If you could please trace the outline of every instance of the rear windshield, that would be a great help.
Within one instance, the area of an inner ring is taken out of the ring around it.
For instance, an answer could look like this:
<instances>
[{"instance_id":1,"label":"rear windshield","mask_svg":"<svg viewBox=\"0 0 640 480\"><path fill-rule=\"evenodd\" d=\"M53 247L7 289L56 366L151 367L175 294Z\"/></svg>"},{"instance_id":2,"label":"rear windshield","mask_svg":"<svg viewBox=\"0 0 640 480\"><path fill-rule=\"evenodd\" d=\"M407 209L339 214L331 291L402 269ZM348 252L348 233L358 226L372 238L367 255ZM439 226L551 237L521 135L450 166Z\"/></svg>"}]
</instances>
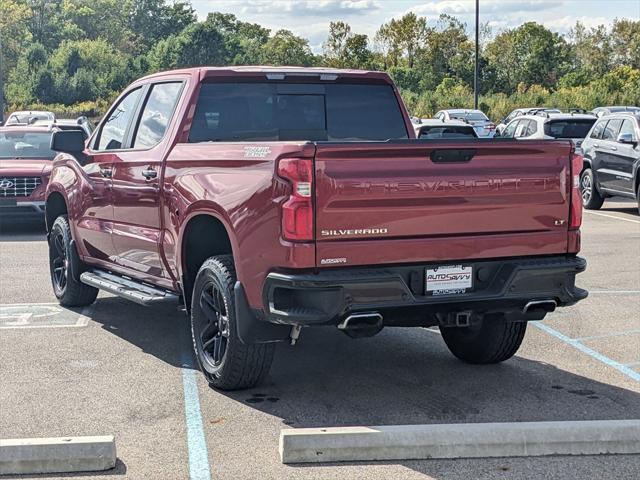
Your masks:
<instances>
[{"instance_id":1,"label":"rear windshield","mask_svg":"<svg viewBox=\"0 0 640 480\"><path fill-rule=\"evenodd\" d=\"M578 119L549 121L544 125L545 134L555 138L585 138L593 125L597 119L593 118L594 119Z\"/></svg>"},{"instance_id":2,"label":"rear windshield","mask_svg":"<svg viewBox=\"0 0 640 480\"><path fill-rule=\"evenodd\" d=\"M213 83L202 85L189 137L189 142L230 141L285 141L289 140L332 141L379 141L408 138L403 116L392 88L388 85L352 84L237 83Z\"/></svg>"},{"instance_id":3,"label":"rear windshield","mask_svg":"<svg viewBox=\"0 0 640 480\"><path fill-rule=\"evenodd\" d=\"M451 113L450 118L459 120L478 121L484 121L489 120L487 116L481 112L468 112L466 113Z\"/></svg>"},{"instance_id":4,"label":"rear windshield","mask_svg":"<svg viewBox=\"0 0 640 480\"><path fill-rule=\"evenodd\" d=\"M419 139L431 139L454 138L476 138L475 130L471 127L459 126L435 126L431 127L421 127L420 132Z\"/></svg>"},{"instance_id":5,"label":"rear windshield","mask_svg":"<svg viewBox=\"0 0 640 480\"><path fill-rule=\"evenodd\" d=\"M57 153L50 149L51 132L24 132L16 130L14 131L8 131L0 132L0 159L15 158L42 159L53 159Z\"/></svg>"}]
</instances>

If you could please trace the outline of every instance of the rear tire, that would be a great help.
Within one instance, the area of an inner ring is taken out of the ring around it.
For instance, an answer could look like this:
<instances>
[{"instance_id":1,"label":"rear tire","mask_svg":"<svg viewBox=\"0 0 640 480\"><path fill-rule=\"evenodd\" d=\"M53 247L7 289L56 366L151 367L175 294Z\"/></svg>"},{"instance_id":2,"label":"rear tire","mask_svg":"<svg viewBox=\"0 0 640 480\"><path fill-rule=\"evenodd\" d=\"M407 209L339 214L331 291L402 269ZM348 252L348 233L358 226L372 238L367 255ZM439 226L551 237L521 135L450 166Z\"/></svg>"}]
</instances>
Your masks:
<instances>
[{"instance_id":1,"label":"rear tire","mask_svg":"<svg viewBox=\"0 0 640 480\"><path fill-rule=\"evenodd\" d=\"M587 168L582 173L580 177L580 191L582 199L583 207L590 210L597 210L601 208L604 202L604 197L599 192L595 183L593 172L591 169Z\"/></svg>"},{"instance_id":2,"label":"rear tire","mask_svg":"<svg viewBox=\"0 0 640 480\"><path fill-rule=\"evenodd\" d=\"M505 322L503 315L487 315L480 323L466 327L442 327L440 331L445 342L451 353L461 360L471 364L492 364L502 362L512 357L520 347L526 331L527 322Z\"/></svg>"},{"instance_id":3,"label":"rear tire","mask_svg":"<svg viewBox=\"0 0 640 480\"><path fill-rule=\"evenodd\" d=\"M236 280L235 270L232 256L228 255L212 256L204 262L196 276L191 305L191 330L194 349L199 366L211 386L223 390L234 390L250 388L262 381L268 373L274 356L275 345L271 343L246 345L242 343L237 335L236 316L233 290Z\"/></svg>"},{"instance_id":4,"label":"rear tire","mask_svg":"<svg viewBox=\"0 0 640 480\"><path fill-rule=\"evenodd\" d=\"M80 266L81 262L74 246L71 242L72 238L69 222L66 215L60 215L53 224L49 236L49 246L50 272L54 293L60 304L69 307L88 306L94 302L98 294L98 289L85 284L74 278L72 267L73 264Z\"/></svg>"}]
</instances>

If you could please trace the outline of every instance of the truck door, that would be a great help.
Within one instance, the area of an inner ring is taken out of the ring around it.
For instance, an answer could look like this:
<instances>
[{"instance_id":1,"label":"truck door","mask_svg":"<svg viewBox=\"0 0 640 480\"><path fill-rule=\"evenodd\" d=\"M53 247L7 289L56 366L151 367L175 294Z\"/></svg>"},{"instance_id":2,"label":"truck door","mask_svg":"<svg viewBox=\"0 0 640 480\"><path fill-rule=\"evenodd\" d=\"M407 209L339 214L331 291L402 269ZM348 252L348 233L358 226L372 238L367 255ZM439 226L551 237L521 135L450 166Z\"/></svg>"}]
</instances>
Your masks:
<instances>
[{"instance_id":1,"label":"truck door","mask_svg":"<svg viewBox=\"0 0 640 480\"><path fill-rule=\"evenodd\" d=\"M181 93L184 82L180 81L164 81L144 87L143 98L130 130L128 151L113 161L113 240L117 254L117 263L125 267L139 271L151 277L170 277L164 266L160 253L161 230L160 211L160 181L162 161L167 147L166 131Z\"/></svg>"},{"instance_id":2,"label":"truck door","mask_svg":"<svg viewBox=\"0 0 640 480\"><path fill-rule=\"evenodd\" d=\"M113 165L121 156L126 154L126 148L124 143L131 119L140 99L142 91L141 87L137 87L124 94L114 105L108 113L86 151L87 155L83 168L89 188L79 200L80 210L77 226L80 239L78 246L82 254L97 259L110 262L115 260L116 252L112 238L113 222L112 187Z\"/></svg>"}]
</instances>

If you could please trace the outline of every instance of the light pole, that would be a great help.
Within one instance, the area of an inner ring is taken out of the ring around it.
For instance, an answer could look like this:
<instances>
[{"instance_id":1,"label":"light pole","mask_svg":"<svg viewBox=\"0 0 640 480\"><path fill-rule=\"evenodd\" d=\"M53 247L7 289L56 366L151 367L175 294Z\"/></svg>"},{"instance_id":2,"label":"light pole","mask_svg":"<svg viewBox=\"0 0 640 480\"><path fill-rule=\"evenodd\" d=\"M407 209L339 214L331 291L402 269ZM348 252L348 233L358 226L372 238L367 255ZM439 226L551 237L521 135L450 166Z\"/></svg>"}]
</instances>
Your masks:
<instances>
[{"instance_id":1,"label":"light pole","mask_svg":"<svg viewBox=\"0 0 640 480\"><path fill-rule=\"evenodd\" d=\"M475 23L475 58L474 81L474 108L478 109L479 83L479 0L476 0Z\"/></svg>"}]
</instances>

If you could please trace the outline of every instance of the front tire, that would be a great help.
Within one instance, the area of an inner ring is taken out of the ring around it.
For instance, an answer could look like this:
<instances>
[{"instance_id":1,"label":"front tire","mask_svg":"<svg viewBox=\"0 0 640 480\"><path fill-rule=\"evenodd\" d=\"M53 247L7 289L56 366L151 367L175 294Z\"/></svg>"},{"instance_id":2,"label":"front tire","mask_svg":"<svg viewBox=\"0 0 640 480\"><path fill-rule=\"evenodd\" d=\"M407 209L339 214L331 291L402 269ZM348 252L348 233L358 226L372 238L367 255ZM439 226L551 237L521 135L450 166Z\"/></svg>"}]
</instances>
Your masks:
<instances>
[{"instance_id":1,"label":"front tire","mask_svg":"<svg viewBox=\"0 0 640 480\"><path fill-rule=\"evenodd\" d=\"M66 215L60 215L53 224L49 236L49 246L50 272L54 293L60 304L69 307L88 306L94 302L98 294L98 289L85 284L74 278L72 264L80 265L80 260L74 246L71 242L72 238L69 222Z\"/></svg>"},{"instance_id":2,"label":"front tire","mask_svg":"<svg viewBox=\"0 0 640 480\"><path fill-rule=\"evenodd\" d=\"M256 385L268 374L273 358L275 347L272 343L246 345L242 343L237 335L235 306L233 289L236 279L233 258L229 255L211 257L204 262L196 276L191 305L191 330L194 349L199 366L211 386L223 390L234 390L250 388Z\"/></svg>"},{"instance_id":3,"label":"front tire","mask_svg":"<svg viewBox=\"0 0 640 480\"><path fill-rule=\"evenodd\" d=\"M590 210L597 210L601 208L604 202L604 197L599 193L596 185L594 179L593 171L587 167L582 173L580 179L580 191L582 199L583 207Z\"/></svg>"},{"instance_id":4,"label":"front tire","mask_svg":"<svg viewBox=\"0 0 640 480\"><path fill-rule=\"evenodd\" d=\"M480 323L464 327L442 327L440 331L445 342L451 353L464 362L472 364L493 364L502 362L512 357L520 347L526 331L527 322L507 322L502 315L486 315Z\"/></svg>"}]
</instances>

